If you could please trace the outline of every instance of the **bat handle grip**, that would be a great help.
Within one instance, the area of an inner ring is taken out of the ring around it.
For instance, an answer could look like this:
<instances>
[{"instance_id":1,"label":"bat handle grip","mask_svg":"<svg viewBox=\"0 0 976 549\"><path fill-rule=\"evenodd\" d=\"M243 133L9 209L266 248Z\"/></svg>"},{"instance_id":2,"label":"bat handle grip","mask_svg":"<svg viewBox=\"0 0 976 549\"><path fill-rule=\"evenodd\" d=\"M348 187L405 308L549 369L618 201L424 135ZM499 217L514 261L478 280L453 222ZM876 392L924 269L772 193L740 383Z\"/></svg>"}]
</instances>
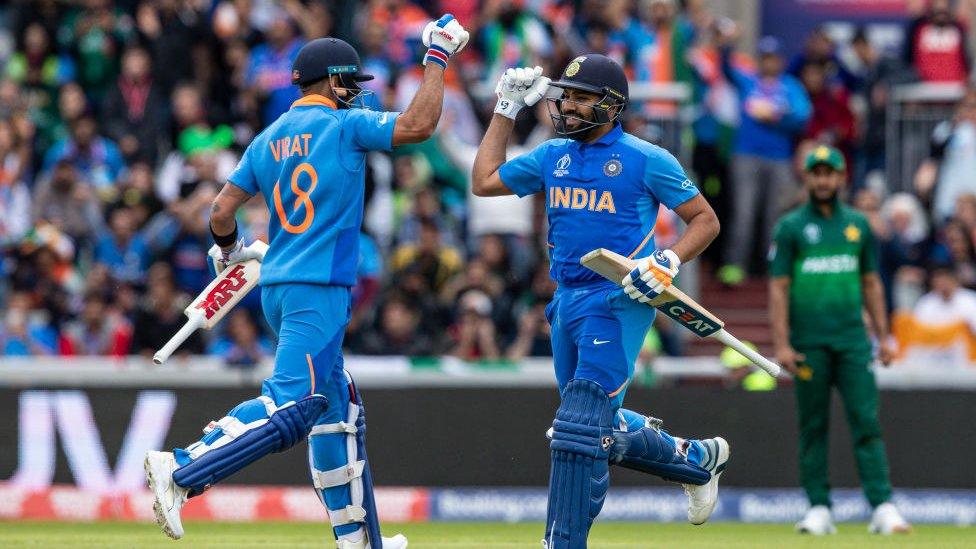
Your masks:
<instances>
[{"instance_id":1,"label":"bat handle grip","mask_svg":"<svg viewBox=\"0 0 976 549\"><path fill-rule=\"evenodd\" d=\"M153 357L153 362L158 365L163 364L178 347L184 342L199 328L203 325L203 319L202 315L193 315L180 329Z\"/></svg>"},{"instance_id":2,"label":"bat handle grip","mask_svg":"<svg viewBox=\"0 0 976 549\"><path fill-rule=\"evenodd\" d=\"M747 358L753 363L765 371L766 373L775 378L779 375L781 370L780 366L772 362L750 347L743 343L730 333L723 329L716 333L714 337L726 345L734 349Z\"/></svg>"}]
</instances>

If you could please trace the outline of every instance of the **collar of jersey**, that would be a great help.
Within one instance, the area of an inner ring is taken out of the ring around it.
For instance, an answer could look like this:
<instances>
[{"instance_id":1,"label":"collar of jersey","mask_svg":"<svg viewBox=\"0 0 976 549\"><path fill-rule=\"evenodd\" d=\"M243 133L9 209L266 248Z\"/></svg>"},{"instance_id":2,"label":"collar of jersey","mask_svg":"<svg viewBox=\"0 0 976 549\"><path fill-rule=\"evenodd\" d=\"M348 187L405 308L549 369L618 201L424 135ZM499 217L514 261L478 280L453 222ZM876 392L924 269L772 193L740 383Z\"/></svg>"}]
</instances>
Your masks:
<instances>
[{"instance_id":1,"label":"collar of jersey","mask_svg":"<svg viewBox=\"0 0 976 549\"><path fill-rule=\"evenodd\" d=\"M310 94L299 99L292 103L291 107L310 106L324 106L336 110L337 106L333 100L319 94Z\"/></svg>"},{"instance_id":2,"label":"collar of jersey","mask_svg":"<svg viewBox=\"0 0 976 549\"><path fill-rule=\"evenodd\" d=\"M580 142L580 146L586 145L590 146L601 145L610 145L617 141L623 134L622 126L616 122L612 129L598 140L592 143L586 143Z\"/></svg>"}]
</instances>

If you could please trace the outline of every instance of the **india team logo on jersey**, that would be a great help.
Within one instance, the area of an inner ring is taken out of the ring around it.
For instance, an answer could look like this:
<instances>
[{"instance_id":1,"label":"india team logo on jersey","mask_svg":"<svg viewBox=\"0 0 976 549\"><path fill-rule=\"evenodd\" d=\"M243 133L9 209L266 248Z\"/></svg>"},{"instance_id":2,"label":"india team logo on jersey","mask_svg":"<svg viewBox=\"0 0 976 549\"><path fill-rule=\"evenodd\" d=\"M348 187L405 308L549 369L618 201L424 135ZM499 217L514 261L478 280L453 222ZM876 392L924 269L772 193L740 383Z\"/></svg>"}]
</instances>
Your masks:
<instances>
[{"instance_id":1,"label":"india team logo on jersey","mask_svg":"<svg viewBox=\"0 0 976 549\"><path fill-rule=\"evenodd\" d=\"M616 159L612 159L607 161L603 168L603 172L605 176L609 177L613 177L619 175L622 171L622 165L620 161Z\"/></svg>"},{"instance_id":2,"label":"india team logo on jersey","mask_svg":"<svg viewBox=\"0 0 976 549\"><path fill-rule=\"evenodd\" d=\"M568 168L571 162L571 158L568 154L564 154L556 163L556 168L553 172L554 177L562 177L568 174Z\"/></svg>"}]
</instances>

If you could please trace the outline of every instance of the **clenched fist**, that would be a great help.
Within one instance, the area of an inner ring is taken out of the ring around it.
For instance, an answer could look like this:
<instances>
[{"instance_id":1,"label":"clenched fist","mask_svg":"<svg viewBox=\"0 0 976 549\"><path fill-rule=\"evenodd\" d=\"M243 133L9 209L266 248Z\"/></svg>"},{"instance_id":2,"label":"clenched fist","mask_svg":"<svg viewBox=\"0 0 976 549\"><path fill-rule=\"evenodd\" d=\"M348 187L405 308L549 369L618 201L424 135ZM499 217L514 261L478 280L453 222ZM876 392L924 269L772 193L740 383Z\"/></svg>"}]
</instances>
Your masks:
<instances>
[{"instance_id":1,"label":"clenched fist","mask_svg":"<svg viewBox=\"0 0 976 549\"><path fill-rule=\"evenodd\" d=\"M634 300L646 303L651 301L662 293L672 284L673 278L677 275L680 264L680 258L671 250L656 250L651 256L638 261L637 265L622 281L625 293Z\"/></svg>"},{"instance_id":2,"label":"clenched fist","mask_svg":"<svg viewBox=\"0 0 976 549\"><path fill-rule=\"evenodd\" d=\"M550 83L550 79L542 75L542 68L537 66L533 68L511 68L506 71L499 80L495 90L498 99L494 112L515 121L517 114L523 107L535 105L546 93Z\"/></svg>"},{"instance_id":3,"label":"clenched fist","mask_svg":"<svg viewBox=\"0 0 976 549\"><path fill-rule=\"evenodd\" d=\"M440 19L428 23L422 33L422 43L429 48L422 64L426 66L428 62L434 62L446 69L449 58L463 49L469 40L469 34L452 14L445 14Z\"/></svg>"}]
</instances>

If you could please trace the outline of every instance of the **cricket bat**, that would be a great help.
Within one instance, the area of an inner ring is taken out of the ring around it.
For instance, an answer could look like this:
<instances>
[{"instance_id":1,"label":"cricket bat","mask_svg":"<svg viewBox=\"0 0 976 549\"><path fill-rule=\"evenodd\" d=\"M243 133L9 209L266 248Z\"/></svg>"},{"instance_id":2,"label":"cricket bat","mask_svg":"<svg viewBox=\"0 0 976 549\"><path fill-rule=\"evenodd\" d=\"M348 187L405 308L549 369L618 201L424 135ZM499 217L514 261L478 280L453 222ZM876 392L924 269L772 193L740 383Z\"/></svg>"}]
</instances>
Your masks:
<instances>
[{"instance_id":1,"label":"cricket bat","mask_svg":"<svg viewBox=\"0 0 976 549\"><path fill-rule=\"evenodd\" d=\"M648 303L700 337L712 337L740 353L771 376L776 377L780 374L780 367L743 343L724 329L724 323L709 311L672 285L659 296ZM587 253L579 262L589 269L618 284L635 268L637 262L606 249L600 248Z\"/></svg>"},{"instance_id":2,"label":"cricket bat","mask_svg":"<svg viewBox=\"0 0 976 549\"><path fill-rule=\"evenodd\" d=\"M211 329L215 325L259 282L261 263L256 258L245 262L229 265L185 308L184 313L188 319L180 329L153 357L153 362L158 365L164 363L176 349L192 335L199 328ZM251 245L267 249L268 245L260 240Z\"/></svg>"}]
</instances>

